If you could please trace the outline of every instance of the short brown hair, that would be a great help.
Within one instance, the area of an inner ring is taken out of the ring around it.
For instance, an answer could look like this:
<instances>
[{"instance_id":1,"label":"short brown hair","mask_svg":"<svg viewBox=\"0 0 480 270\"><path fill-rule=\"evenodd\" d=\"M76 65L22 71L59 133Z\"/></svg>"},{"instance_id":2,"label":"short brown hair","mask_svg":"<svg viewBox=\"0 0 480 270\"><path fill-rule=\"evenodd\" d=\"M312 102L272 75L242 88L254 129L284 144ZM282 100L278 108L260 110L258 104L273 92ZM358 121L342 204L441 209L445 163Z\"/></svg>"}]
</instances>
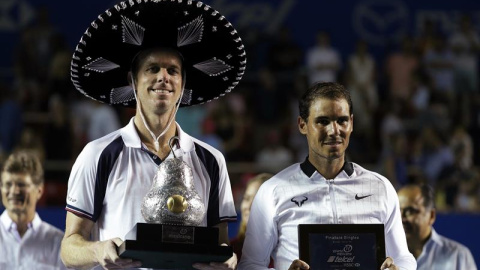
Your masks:
<instances>
[{"instance_id":1,"label":"short brown hair","mask_svg":"<svg viewBox=\"0 0 480 270\"><path fill-rule=\"evenodd\" d=\"M299 111L300 117L306 121L308 120L309 113L310 107L313 101L318 98L324 98L334 100L345 99L349 106L349 114L352 115L353 113L353 106L351 98L350 93L344 86L338 83L332 82L318 82L313 85L304 93L299 101Z\"/></svg>"},{"instance_id":2,"label":"short brown hair","mask_svg":"<svg viewBox=\"0 0 480 270\"><path fill-rule=\"evenodd\" d=\"M38 186L44 182L44 173L42 165L38 157L34 154L27 151L23 150L21 151L17 151L11 154L5 162L1 173L5 172L15 174L26 174L30 175L33 183ZM1 183L1 177L0 180Z\"/></svg>"}]
</instances>

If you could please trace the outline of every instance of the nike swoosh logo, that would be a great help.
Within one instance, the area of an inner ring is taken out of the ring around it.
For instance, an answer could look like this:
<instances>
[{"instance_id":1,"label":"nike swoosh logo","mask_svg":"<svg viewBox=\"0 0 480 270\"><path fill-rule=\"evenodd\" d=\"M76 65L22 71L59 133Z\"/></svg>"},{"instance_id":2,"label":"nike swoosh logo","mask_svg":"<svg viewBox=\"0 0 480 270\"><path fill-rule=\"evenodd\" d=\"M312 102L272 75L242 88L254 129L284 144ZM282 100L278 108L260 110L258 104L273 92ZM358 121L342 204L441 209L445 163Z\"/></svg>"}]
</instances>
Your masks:
<instances>
[{"instance_id":1,"label":"nike swoosh logo","mask_svg":"<svg viewBox=\"0 0 480 270\"><path fill-rule=\"evenodd\" d=\"M355 197L356 200L360 200L371 196L374 194L372 194L364 196L358 196L358 194L356 194Z\"/></svg>"}]
</instances>

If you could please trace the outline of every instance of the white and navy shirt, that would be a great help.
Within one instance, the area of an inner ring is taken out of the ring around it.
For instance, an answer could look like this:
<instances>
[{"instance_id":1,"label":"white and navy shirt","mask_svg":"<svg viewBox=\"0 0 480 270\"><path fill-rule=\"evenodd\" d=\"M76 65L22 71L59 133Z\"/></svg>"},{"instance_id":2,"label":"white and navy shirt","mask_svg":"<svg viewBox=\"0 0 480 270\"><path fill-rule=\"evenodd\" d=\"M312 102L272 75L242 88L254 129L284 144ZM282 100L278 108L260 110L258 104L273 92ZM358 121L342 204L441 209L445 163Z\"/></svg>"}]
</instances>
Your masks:
<instances>
[{"instance_id":1,"label":"white and navy shirt","mask_svg":"<svg viewBox=\"0 0 480 270\"><path fill-rule=\"evenodd\" d=\"M463 269L478 270L473 257L469 249L463 245L455 241L440 235L432 228L431 236L425 244L421 253L417 260L418 270L427 270L431 269L440 270L459 270Z\"/></svg>"},{"instance_id":2,"label":"white and navy shirt","mask_svg":"<svg viewBox=\"0 0 480 270\"><path fill-rule=\"evenodd\" d=\"M283 170L262 185L256 195L252 206L240 263L239 270L245 270L268 269L271 255L276 269L288 269L292 261L299 258L298 241L298 224L385 224L386 255L392 257L395 264L402 269L416 269L415 259L408 249L405 235L402 225L397 194L390 182L384 177L376 173L369 171L354 163L346 162L341 172L333 179L325 179L306 158L305 162L295 164Z\"/></svg>"},{"instance_id":3,"label":"white and navy shirt","mask_svg":"<svg viewBox=\"0 0 480 270\"><path fill-rule=\"evenodd\" d=\"M64 265L60 258L60 246L64 233L57 228L43 221L36 212L34 219L28 226L28 228L23 237L20 237L16 225L5 210L0 217L0 269L9 269L24 270L37 269L42 270L63 269L67 269Z\"/></svg>"},{"instance_id":4,"label":"white and navy shirt","mask_svg":"<svg viewBox=\"0 0 480 270\"><path fill-rule=\"evenodd\" d=\"M124 239L126 235L137 223L145 221L141 213L141 205L144 197L152 186L153 180L158 168L162 161L142 144L137 132L132 118L128 125L121 129L87 144L76 160L69 179L66 210L79 216L87 218L96 223L92 235L93 240L105 240L117 237ZM176 157L181 159L191 167L196 190L207 210L201 226L213 226L222 222L236 219L236 215L231 188L224 157L218 150L184 133L177 123L177 129L180 147L174 150ZM171 152L167 159L174 157Z\"/></svg>"}]
</instances>

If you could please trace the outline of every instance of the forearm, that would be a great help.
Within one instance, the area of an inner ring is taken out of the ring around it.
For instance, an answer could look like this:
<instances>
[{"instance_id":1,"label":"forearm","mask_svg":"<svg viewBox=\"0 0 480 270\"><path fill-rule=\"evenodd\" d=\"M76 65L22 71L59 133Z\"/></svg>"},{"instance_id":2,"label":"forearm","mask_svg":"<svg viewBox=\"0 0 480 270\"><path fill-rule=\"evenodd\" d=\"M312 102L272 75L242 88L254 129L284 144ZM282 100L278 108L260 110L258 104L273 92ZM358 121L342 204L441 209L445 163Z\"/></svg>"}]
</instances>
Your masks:
<instances>
[{"instance_id":1,"label":"forearm","mask_svg":"<svg viewBox=\"0 0 480 270\"><path fill-rule=\"evenodd\" d=\"M99 242L94 242L85 240L81 235L77 234L72 234L62 240L61 251L61 257L63 262L68 268L83 269L89 269L99 264L97 260L95 249Z\"/></svg>"}]
</instances>

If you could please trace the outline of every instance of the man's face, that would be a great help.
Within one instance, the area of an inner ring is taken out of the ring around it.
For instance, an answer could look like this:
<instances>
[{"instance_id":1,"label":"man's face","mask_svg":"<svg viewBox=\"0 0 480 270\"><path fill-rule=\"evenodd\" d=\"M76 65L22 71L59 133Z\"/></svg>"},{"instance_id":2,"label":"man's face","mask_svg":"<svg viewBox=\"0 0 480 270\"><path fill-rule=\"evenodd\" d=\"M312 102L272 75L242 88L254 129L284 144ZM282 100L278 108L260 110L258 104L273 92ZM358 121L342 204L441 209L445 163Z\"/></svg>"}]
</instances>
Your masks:
<instances>
[{"instance_id":1,"label":"man's face","mask_svg":"<svg viewBox=\"0 0 480 270\"><path fill-rule=\"evenodd\" d=\"M349 143L349 139L353 129L353 115L349 115L349 107L348 102L344 99L334 100L323 98L318 98L311 103L309 111L309 116L306 123L300 116L298 120L299 129L302 134L306 135L309 148L309 157L311 161L316 161L320 162L327 161L331 161L339 158L344 159L345 153Z\"/></svg>"},{"instance_id":2,"label":"man's face","mask_svg":"<svg viewBox=\"0 0 480 270\"><path fill-rule=\"evenodd\" d=\"M164 114L171 111L175 106L180 96L182 89L182 82L181 61L178 55L172 52L156 50L145 57L136 75L136 83L137 97L140 101L143 112L146 116L152 117Z\"/></svg>"},{"instance_id":3,"label":"man's face","mask_svg":"<svg viewBox=\"0 0 480 270\"><path fill-rule=\"evenodd\" d=\"M43 192L43 185L38 186L33 183L30 175L22 173L13 173L3 172L1 176L2 178L1 186L2 202L9 214L21 214L34 213L37 201L39 200Z\"/></svg>"},{"instance_id":4,"label":"man's face","mask_svg":"<svg viewBox=\"0 0 480 270\"><path fill-rule=\"evenodd\" d=\"M433 209L429 210L424 205L424 200L419 187L414 187L412 188L407 188L401 189L398 193L403 226L406 234L407 242L412 243L419 243L425 240L430 234L432 226L435 220L435 213Z\"/></svg>"}]
</instances>

